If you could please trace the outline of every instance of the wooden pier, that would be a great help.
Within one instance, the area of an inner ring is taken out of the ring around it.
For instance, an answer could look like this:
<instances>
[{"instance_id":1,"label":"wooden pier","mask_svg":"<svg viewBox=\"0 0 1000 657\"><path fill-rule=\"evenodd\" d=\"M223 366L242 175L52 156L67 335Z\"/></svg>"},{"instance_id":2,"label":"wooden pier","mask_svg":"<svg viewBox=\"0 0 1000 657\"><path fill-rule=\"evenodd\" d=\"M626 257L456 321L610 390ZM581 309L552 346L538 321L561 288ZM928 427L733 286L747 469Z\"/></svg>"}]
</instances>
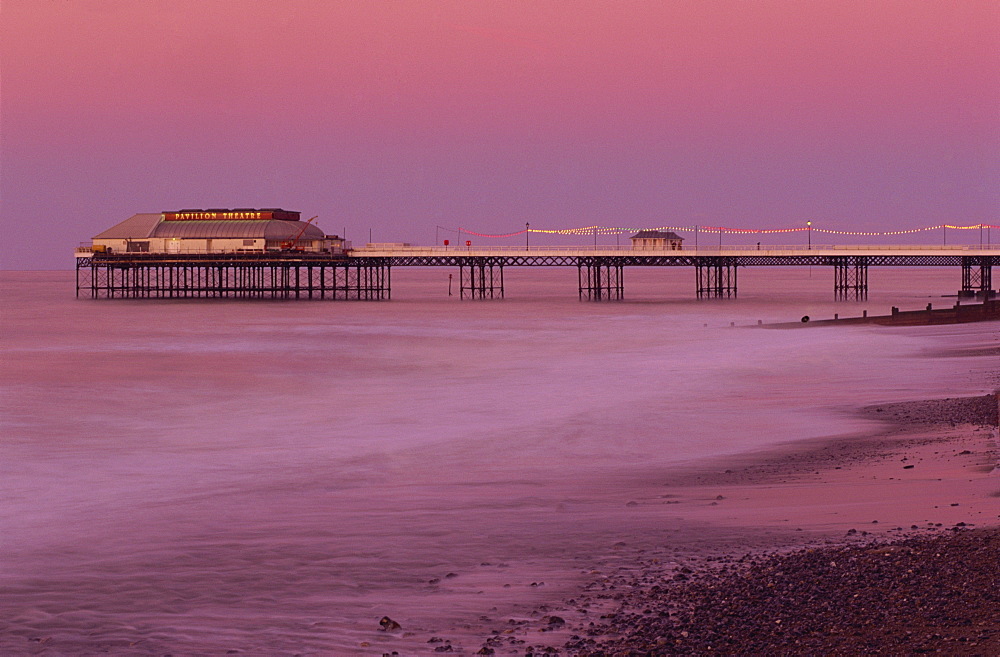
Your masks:
<instances>
[{"instance_id":1,"label":"wooden pier","mask_svg":"<svg viewBox=\"0 0 1000 657\"><path fill-rule=\"evenodd\" d=\"M82 250L76 254L76 293L96 298L197 298L386 300L391 298L391 269L398 267L457 267L461 299L503 299L505 267L577 267L580 300L624 300L626 271L630 267L690 267L695 273L694 293L698 299L733 298L738 294L738 270L750 267L796 266L825 267L832 271L833 293L836 300L866 300L868 295L868 272L871 267L953 267L961 273L956 278L959 295L987 299L993 297L992 268L1000 263L1000 247L938 246L832 246L655 250L634 250L630 247L504 247L476 248L394 246L354 249L341 254L288 252L174 254L162 253L101 253Z\"/></svg>"}]
</instances>

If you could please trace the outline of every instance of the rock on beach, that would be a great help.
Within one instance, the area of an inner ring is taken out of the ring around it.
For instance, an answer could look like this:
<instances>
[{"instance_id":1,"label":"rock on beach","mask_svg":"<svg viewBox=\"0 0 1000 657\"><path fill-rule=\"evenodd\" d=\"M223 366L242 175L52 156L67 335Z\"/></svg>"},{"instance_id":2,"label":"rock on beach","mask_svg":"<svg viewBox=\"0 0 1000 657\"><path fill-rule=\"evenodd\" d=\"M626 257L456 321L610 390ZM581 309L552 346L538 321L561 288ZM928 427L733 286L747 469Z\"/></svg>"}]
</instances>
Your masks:
<instances>
[{"instance_id":1,"label":"rock on beach","mask_svg":"<svg viewBox=\"0 0 1000 657\"><path fill-rule=\"evenodd\" d=\"M789 553L731 559L691 575L689 581L660 581L654 589L637 585L616 610L584 637L578 636L564 645L569 654L597 657L684 654L748 655L757 654L849 656L872 654L893 655L933 653L955 655L998 655L1000 646L1000 528L966 529L956 527L941 534L837 547L806 548Z\"/></svg>"}]
</instances>

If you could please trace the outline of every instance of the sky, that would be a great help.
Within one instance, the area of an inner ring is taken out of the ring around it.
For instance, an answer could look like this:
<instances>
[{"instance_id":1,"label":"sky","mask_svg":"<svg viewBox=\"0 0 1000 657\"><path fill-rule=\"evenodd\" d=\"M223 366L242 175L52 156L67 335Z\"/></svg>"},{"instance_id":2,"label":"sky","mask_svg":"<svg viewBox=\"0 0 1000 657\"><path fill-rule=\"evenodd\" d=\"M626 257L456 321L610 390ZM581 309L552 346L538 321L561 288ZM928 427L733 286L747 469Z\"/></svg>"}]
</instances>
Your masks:
<instances>
[{"instance_id":1,"label":"sky","mask_svg":"<svg viewBox=\"0 0 1000 657\"><path fill-rule=\"evenodd\" d=\"M67 0L1 0L0 10L0 266L4 269L71 269L73 247L135 213L195 208L280 207L315 216L320 228L355 241L431 243L455 236L458 227L485 234L585 226L721 226L741 228L801 227L808 219L818 228L885 231L943 224L1000 223L1000 2L989 1L595 1ZM502 244L504 239L476 237L477 243ZM575 243L561 235L549 243Z\"/></svg>"}]
</instances>

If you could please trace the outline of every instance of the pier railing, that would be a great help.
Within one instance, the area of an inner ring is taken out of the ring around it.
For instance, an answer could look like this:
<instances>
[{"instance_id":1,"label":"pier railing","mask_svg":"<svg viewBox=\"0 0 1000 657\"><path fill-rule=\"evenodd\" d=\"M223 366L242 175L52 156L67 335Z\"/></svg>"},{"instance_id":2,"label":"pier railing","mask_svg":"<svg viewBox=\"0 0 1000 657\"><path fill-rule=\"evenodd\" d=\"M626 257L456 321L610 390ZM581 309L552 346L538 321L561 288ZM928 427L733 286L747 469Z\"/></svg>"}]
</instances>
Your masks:
<instances>
[{"instance_id":1,"label":"pier railing","mask_svg":"<svg viewBox=\"0 0 1000 657\"><path fill-rule=\"evenodd\" d=\"M382 244L334 251L333 254L350 253L360 256L389 254L396 255L500 255L537 254L629 255L682 253L688 255L786 254L792 252L814 251L839 252L867 252L890 251L953 253L980 252L993 254L1000 251L1000 245L987 244L983 245L873 245L869 244L855 245L820 244L806 245L722 245L686 246L681 249L651 247L637 248L627 245L523 246L412 246ZM159 254L171 255L250 254L280 254L280 251L246 248L228 250L186 248ZM82 243L74 249L78 257L92 254L95 250L91 244ZM298 253L328 253L323 251L303 250ZM132 252L114 251L119 254Z\"/></svg>"},{"instance_id":2,"label":"pier railing","mask_svg":"<svg viewBox=\"0 0 1000 657\"><path fill-rule=\"evenodd\" d=\"M637 255L648 254L660 255L673 253L691 255L745 254L750 253L756 254L822 251L849 252L866 251L874 252L881 251L951 252L955 253L974 252L1000 252L1000 245L843 245L832 244L794 245L761 245L685 246L681 249L661 248L636 248L630 245L597 245L557 246L424 246L384 245L354 248L349 252L358 256L391 254L406 255L487 255L491 254L514 255L523 254L532 255L556 253L561 254Z\"/></svg>"}]
</instances>

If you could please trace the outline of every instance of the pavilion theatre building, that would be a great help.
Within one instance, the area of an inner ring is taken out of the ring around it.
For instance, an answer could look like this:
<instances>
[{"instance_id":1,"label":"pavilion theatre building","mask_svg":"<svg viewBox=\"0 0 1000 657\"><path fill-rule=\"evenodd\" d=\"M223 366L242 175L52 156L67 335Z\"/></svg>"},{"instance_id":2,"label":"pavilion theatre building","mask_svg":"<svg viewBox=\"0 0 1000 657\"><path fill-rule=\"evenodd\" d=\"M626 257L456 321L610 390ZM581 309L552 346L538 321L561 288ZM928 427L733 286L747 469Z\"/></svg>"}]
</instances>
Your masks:
<instances>
[{"instance_id":1,"label":"pavilion theatre building","mask_svg":"<svg viewBox=\"0 0 1000 657\"><path fill-rule=\"evenodd\" d=\"M345 245L343 238L335 235L327 235L315 225L301 220L300 213L276 208L261 209L227 209L187 210L136 214L95 236L89 249L96 253L160 253L175 254L262 253L276 251L289 251L321 253L342 253Z\"/></svg>"},{"instance_id":2,"label":"pavilion theatre building","mask_svg":"<svg viewBox=\"0 0 1000 657\"><path fill-rule=\"evenodd\" d=\"M376 300L389 298L390 264L386 258L349 259L343 237L327 235L310 220L302 221L299 213L278 208L250 209L239 208L174 211L136 214L93 237L91 242L76 249L76 292L78 297L130 299L149 298L341 299Z\"/></svg>"}]
</instances>

